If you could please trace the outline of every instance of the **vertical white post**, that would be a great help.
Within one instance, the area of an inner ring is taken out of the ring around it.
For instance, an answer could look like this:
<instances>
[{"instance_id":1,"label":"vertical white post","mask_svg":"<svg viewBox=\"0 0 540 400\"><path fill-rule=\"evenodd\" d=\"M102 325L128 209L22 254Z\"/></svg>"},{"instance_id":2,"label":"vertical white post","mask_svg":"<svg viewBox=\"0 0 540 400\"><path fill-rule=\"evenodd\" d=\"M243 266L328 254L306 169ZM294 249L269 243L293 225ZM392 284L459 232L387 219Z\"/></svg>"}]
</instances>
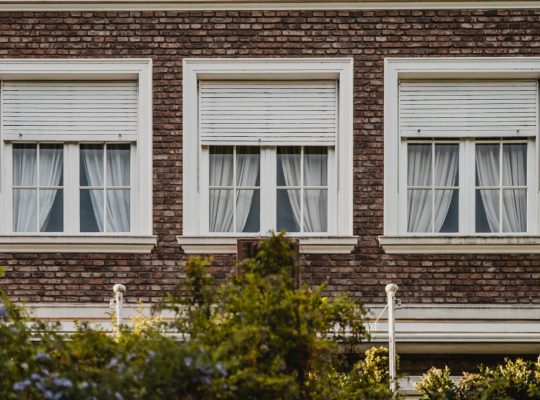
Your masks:
<instances>
[{"instance_id":1,"label":"vertical white post","mask_svg":"<svg viewBox=\"0 0 540 400\"><path fill-rule=\"evenodd\" d=\"M126 291L126 287L122 284L115 284L113 287L113 291L115 295L114 300L115 304L116 318L116 323L119 328L123 324L123 310L124 294Z\"/></svg>"},{"instance_id":2,"label":"vertical white post","mask_svg":"<svg viewBox=\"0 0 540 400\"><path fill-rule=\"evenodd\" d=\"M390 388L394 397L397 393L396 368L396 352L395 329L395 297L398 287L396 284L389 284L384 288L387 294L388 310L388 328L389 350L389 366Z\"/></svg>"}]
</instances>

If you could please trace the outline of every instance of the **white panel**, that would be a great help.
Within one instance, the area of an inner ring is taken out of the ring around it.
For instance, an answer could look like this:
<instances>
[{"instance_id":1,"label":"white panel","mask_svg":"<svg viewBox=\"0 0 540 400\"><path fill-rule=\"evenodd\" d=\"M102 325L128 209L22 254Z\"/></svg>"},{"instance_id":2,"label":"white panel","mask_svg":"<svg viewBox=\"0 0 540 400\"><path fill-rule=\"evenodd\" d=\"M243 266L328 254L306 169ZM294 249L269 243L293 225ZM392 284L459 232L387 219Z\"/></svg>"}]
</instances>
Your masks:
<instances>
[{"instance_id":1,"label":"white panel","mask_svg":"<svg viewBox=\"0 0 540 400\"><path fill-rule=\"evenodd\" d=\"M9 140L31 139L36 140L69 140L80 141L101 139L106 140L136 140L138 124L138 97L137 82L89 81L3 81L3 92L2 123L4 139Z\"/></svg>"},{"instance_id":2,"label":"white panel","mask_svg":"<svg viewBox=\"0 0 540 400\"><path fill-rule=\"evenodd\" d=\"M444 137L459 137L522 136L535 136L537 129L537 81L426 81L422 82L399 82L399 124L401 136Z\"/></svg>"},{"instance_id":3,"label":"white panel","mask_svg":"<svg viewBox=\"0 0 540 400\"><path fill-rule=\"evenodd\" d=\"M337 81L312 81L298 82L276 81L261 82L235 81L222 82L214 81L200 81L199 86L199 118L201 143L206 145L217 144L264 144L271 145L290 144L323 145L327 146L335 144L337 125Z\"/></svg>"}]
</instances>

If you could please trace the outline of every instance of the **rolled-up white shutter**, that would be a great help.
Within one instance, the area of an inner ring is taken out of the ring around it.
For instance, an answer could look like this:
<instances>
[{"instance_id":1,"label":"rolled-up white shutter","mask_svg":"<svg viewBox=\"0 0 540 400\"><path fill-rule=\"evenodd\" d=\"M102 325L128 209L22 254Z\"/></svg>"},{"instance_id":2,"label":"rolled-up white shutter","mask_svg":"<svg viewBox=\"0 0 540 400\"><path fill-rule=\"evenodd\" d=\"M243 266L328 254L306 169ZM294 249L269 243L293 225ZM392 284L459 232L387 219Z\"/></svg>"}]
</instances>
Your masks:
<instances>
[{"instance_id":1,"label":"rolled-up white shutter","mask_svg":"<svg viewBox=\"0 0 540 400\"><path fill-rule=\"evenodd\" d=\"M69 82L65 81L4 81L2 92L2 128L3 138L7 140L57 140L62 141L71 140L75 141L112 140L132 141L136 140L138 125L138 91L136 82L88 81Z\"/></svg>"},{"instance_id":2,"label":"rolled-up white shutter","mask_svg":"<svg viewBox=\"0 0 540 400\"><path fill-rule=\"evenodd\" d=\"M536 81L513 81L444 81L400 82L399 91L399 123L401 136L448 137L536 136L537 126L538 92Z\"/></svg>"},{"instance_id":3,"label":"rolled-up white shutter","mask_svg":"<svg viewBox=\"0 0 540 400\"><path fill-rule=\"evenodd\" d=\"M255 82L241 81L200 81L199 86L199 125L200 140L203 145L228 144L261 145L284 145L291 144L331 146L335 144L337 124L337 81L302 81L298 82L278 81L259 81Z\"/></svg>"}]
</instances>

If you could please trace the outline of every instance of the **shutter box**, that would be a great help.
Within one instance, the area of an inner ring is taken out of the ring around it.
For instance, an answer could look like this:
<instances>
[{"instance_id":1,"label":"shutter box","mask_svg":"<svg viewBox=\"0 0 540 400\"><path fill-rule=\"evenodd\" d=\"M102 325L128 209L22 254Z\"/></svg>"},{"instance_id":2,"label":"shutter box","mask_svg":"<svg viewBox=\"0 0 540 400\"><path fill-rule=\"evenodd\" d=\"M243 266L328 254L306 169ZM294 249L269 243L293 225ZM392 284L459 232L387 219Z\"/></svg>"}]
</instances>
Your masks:
<instances>
[{"instance_id":1,"label":"shutter box","mask_svg":"<svg viewBox=\"0 0 540 400\"><path fill-rule=\"evenodd\" d=\"M538 90L536 80L513 80L511 81L401 81L399 87L399 124L400 136L405 137L520 137L536 136L537 128Z\"/></svg>"},{"instance_id":2,"label":"shutter box","mask_svg":"<svg viewBox=\"0 0 540 400\"><path fill-rule=\"evenodd\" d=\"M2 84L2 131L4 140L91 141L101 140L112 141L136 141L138 127L138 91L137 82L124 81L5 81Z\"/></svg>"},{"instance_id":3,"label":"shutter box","mask_svg":"<svg viewBox=\"0 0 540 400\"><path fill-rule=\"evenodd\" d=\"M337 81L199 81L199 130L201 145L296 145L335 146L337 127L337 96L338 90Z\"/></svg>"}]
</instances>

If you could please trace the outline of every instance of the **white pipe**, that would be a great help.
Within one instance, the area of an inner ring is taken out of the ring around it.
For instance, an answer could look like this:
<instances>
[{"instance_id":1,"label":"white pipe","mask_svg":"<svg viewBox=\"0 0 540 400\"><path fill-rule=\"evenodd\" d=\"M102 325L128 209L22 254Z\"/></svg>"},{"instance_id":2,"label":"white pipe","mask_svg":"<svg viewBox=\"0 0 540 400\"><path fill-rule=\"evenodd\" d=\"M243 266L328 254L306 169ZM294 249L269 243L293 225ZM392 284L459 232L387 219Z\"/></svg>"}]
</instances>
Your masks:
<instances>
[{"instance_id":1,"label":"white pipe","mask_svg":"<svg viewBox=\"0 0 540 400\"><path fill-rule=\"evenodd\" d=\"M126 286L122 284L115 284L113 287L113 291L115 294L115 299L114 297L115 302L116 316L116 323L119 328L122 325L123 321L123 306L124 294L126 291Z\"/></svg>"},{"instance_id":2,"label":"white pipe","mask_svg":"<svg viewBox=\"0 0 540 400\"><path fill-rule=\"evenodd\" d=\"M395 327L395 297L398 287L396 284L386 284L385 290L387 294L388 310L388 328L389 350L389 366L390 388L394 397L397 393L396 366L396 350Z\"/></svg>"}]
</instances>

